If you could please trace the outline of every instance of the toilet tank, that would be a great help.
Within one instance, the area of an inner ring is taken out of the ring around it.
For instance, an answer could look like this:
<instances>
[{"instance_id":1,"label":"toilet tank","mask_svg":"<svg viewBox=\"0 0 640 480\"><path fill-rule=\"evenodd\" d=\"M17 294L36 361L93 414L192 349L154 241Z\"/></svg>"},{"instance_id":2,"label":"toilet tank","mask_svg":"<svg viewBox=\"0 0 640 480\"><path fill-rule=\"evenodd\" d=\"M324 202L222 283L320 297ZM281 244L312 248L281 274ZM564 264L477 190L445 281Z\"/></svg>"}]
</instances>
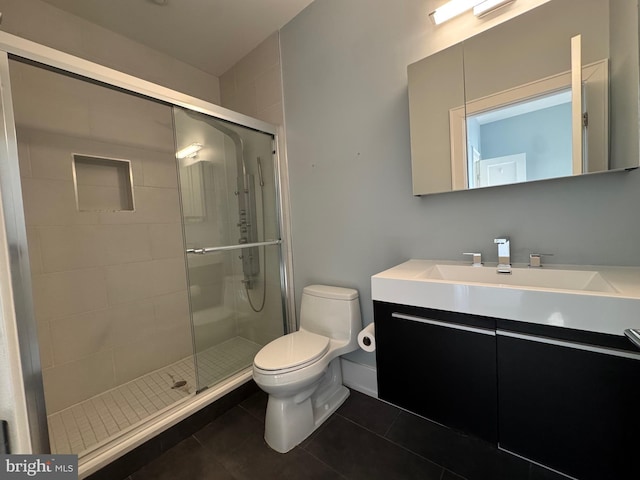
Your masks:
<instances>
[{"instance_id":1,"label":"toilet tank","mask_svg":"<svg viewBox=\"0 0 640 480\"><path fill-rule=\"evenodd\" d=\"M358 291L353 289L321 285L311 285L304 288L301 302L300 321L300 328L305 330L338 340L355 341L358 333L362 326Z\"/></svg>"}]
</instances>

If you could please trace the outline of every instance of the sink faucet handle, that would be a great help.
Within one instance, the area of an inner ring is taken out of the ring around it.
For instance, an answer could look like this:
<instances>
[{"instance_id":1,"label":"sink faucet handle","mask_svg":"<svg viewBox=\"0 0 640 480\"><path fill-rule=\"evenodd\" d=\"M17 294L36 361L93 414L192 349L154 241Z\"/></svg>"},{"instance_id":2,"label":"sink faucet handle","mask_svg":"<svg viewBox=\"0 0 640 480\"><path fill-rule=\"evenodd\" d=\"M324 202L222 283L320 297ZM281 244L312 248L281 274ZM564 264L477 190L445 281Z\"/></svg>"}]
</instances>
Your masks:
<instances>
[{"instance_id":1,"label":"sink faucet handle","mask_svg":"<svg viewBox=\"0 0 640 480\"><path fill-rule=\"evenodd\" d=\"M481 253L472 253L466 252L462 254L472 256L473 262L472 266L475 267L481 267L482 265Z\"/></svg>"},{"instance_id":2,"label":"sink faucet handle","mask_svg":"<svg viewBox=\"0 0 640 480\"><path fill-rule=\"evenodd\" d=\"M553 256L553 254L552 254L531 253L529 256L529 264L528 266L532 268L538 268L542 267L542 265L541 258L547 256Z\"/></svg>"}]
</instances>

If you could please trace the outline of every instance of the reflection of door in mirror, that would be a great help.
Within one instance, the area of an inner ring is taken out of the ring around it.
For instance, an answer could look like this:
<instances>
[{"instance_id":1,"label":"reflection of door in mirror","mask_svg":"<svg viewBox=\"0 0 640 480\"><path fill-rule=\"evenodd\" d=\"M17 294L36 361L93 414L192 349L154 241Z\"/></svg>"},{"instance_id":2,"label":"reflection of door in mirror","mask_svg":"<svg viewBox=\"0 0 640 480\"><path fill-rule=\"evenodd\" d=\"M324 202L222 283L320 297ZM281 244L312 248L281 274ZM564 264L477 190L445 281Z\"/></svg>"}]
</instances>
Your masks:
<instances>
[{"instance_id":1,"label":"reflection of door in mirror","mask_svg":"<svg viewBox=\"0 0 640 480\"><path fill-rule=\"evenodd\" d=\"M469 188L498 185L571 175L572 156L571 139L572 126L571 117L571 91L563 91L526 101L467 116L467 128L470 146L469 151L476 151L479 158L474 164L474 174L469 176ZM488 183L489 177L485 177L485 181L477 181L483 177L480 172L492 173L493 181ZM526 163L527 154L530 161Z\"/></svg>"},{"instance_id":2,"label":"reflection of door in mirror","mask_svg":"<svg viewBox=\"0 0 640 480\"><path fill-rule=\"evenodd\" d=\"M477 179L477 184L469 188L493 186L515 183L526 181L526 153L509 155L480 160L474 166L477 173L473 177Z\"/></svg>"},{"instance_id":3,"label":"reflection of door in mirror","mask_svg":"<svg viewBox=\"0 0 640 480\"><path fill-rule=\"evenodd\" d=\"M556 75L487 96L450 110L451 157L454 189L489 186L478 181L478 161L522 153L527 153L526 170L509 183L503 175L500 182L491 185L539 180L574 175L572 157L572 109L571 72ZM582 171L587 172L606 170L608 166L608 61L604 60L583 68L583 90L584 104L589 112L589 126L583 126L585 140L582 154L583 160ZM459 165L468 165L468 174L460 171ZM474 160L467 157L467 152L479 156ZM463 146L454 149L455 144Z\"/></svg>"}]
</instances>

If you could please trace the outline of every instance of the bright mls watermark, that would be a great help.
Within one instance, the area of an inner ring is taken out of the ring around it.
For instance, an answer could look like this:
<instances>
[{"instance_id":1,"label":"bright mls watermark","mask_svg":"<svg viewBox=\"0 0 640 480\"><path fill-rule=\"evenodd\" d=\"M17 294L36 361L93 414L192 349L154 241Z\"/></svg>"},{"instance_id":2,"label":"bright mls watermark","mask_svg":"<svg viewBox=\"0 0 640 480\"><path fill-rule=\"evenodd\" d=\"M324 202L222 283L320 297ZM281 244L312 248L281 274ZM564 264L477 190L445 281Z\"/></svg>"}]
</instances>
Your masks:
<instances>
[{"instance_id":1,"label":"bright mls watermark","mask_svg":"<svg viewBox=\"0 0 640 480\"><path fill-rule=\"evenodd\" d=\"M37 479L60 480L78 480L78 459L77 455L0 455L0 480Z\"/></svg>"}]
</instances>

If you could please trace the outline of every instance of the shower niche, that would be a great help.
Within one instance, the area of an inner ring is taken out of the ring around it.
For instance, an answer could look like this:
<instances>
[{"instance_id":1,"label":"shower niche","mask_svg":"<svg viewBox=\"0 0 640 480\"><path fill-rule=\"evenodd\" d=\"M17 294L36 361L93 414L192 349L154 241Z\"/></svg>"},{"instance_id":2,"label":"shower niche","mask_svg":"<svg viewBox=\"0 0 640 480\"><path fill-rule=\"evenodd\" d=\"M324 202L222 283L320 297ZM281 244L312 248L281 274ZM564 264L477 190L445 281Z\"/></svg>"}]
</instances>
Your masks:
<instances>
[{"instance_id":1,"label":"shower niche","mask_svg":"<svg viewBox=\"0 0 640 480\"><path fill-rule=\"evenodd\" d=\"M134 211L133 186L133 180L131 172L131 162L126 160L119 160L83 155L73 154L73 173L78 211Z\"/></svg>"}]
</instances>

